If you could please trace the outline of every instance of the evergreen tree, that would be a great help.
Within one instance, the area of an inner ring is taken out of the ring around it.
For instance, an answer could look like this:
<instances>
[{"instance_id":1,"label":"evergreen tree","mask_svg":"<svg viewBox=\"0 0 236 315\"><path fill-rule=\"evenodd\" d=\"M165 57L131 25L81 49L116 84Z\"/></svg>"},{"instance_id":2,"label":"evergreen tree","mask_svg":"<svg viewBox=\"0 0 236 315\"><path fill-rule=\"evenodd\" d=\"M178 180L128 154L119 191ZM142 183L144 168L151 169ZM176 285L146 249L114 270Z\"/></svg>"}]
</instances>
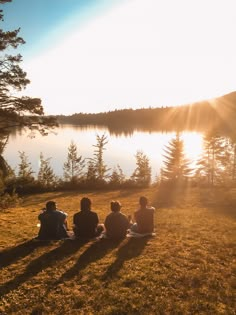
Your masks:
<instances>
[{"instance_id":1,"label":"evergreen tree","mask_svg":"<svg viewBox=\"0 0 236 315\"><path fill-rule=\"evenodd\" d=\"M137 185L142 186L147 186L150 184L151 180L151 169L149 160L147 156L141 151L137 151L136 156L135 154L136 160L136 164L137 166L131 177L131 178Z\"/></svg>"},{"instance_id":2,"label":"evergreen tree","mask_svg":"<svg viewBox=\"0 0 236 315\"><path fill-rule=\"evenodd\" d=\"M33 173L34 173L32 169L31 164L28 160L28 158L25 153L24 151L19 151L20 162L18 166L18 180L19 178L22 182L27 183L34 181Z\"/></svg>"},{"instance_id":3,"label":"evergreen tree","mask_svg":"<svg viewBox=\"0 0 236 315\"><path fill-rule=\"evenodd\" d=\"M219 133L213 131L209 131L204 137L204 147L202 156L197 164L197 169L196 173L199 178L205 178L208 185L212 186L219 182L222 177L222 164L226 163L225 139L217 134Z\"/></svg>"},{"instance_id":4,"label":"evergreen tree","mask_svg":"<svg viewBox=\"0 0 236 315\"><path fill-rule=\"evenodd\" d=\"M40 167L38 173L38 181L42 187L47 188L54 188L56 183L57 179L50 165L50 158L44 159L44 157L42 153L40 153Z\"/></svg>"},{"instance_id":5,"label":"evergreen tree","mask_svg":"<svg viewBox=\"0 0 236 315\"><path fill-rule=\"evenodd\" d=\"M112 174L110 176L109 180L109 184L116 186L118 186L122 185L125 181L125 176L119 164L118 163L117 167L114 168Z\"/></svg>"},{"instance_id":6,"label":"evergreen tree","mask_svg":"<svg viewBox=\"0 0 236 315\"><path fill-rule=\"evenodd\" d=\"M2 155L5 147L8 140L8 137L6 137L2 136L1 138L0 136L0 177L4 182L4 178L8 176L10 171L10 174L12 171L10 167Z\"/></svg>"},{"instance_id":7,"label":"evergreen tree","mask_svg":"<svg viewBox=\"0 0 236 315\"><path fill-rule=\"evenodd\" d=\"M42 135L46 135L50 129L58 125L55 118L44 116L44 112L43 107L39 98L33 98L26 96L17 96L17 92L22 91L30 82L26 74L20 66L23 57L19 54L10 54L21 45L25 43L22 37L19 36L20 28L12 31L5 31L0 27L0 130L1 140L4 145L3 150L7 142L8 137L13 127L27 127L31 132L32 137L37 129ZM1 176L11 175L5 173L8 170L7 163L3 157L1 151L0 156L0 172ZM4 19L3 9L0 9L0 22L3 23ZM12 1L10 0L0 0L0 5Z\"/></svg>"},{"instance_id":8,"label":"evergreen tree","mask_svg":"<svg viewBox=\"0 0 236 315\"><path fill-rule=\"evenodd\" d=\"M236 139L232 139L231 145L232 149L231 153L232 151L232 179L233 183L236 183Z\"/></svg>"},{"instance_id":9,"label":"evergreen tree","mask_svg":"<svg viewBox=\"0 0 236 315\"><path fill-rule=\"evenodd\" d=\"M101 181L105 181L106 176L107 178L107 173L109 170L109 169L105 163L104 160L103 155L105 148L105 146L108 142L107 137L104 133L102 136L97 135L96 137L97 141L97 145L92 145L96 148L93 155L94 155L94 159L93 157L92 161L95 168L95 169L97 180Z\"/></svg>"},{"instance_id":10,"label":"evergreen tree","mask_svg":"<svg viewBox=\"0 0 236 315\"><path fill-rule=\"evenodd\" d=\"M13 92L22 91L30 82L26 74L19 65L22 61L22 56L19 54L9 54L9 52L14 50L20 45L26 42L19 36L20 28L16 30L10 31L4 31L0 28L0 133L1 135L9 133L11 128L17 126L24 126L29 128L32 130L38 130L43 134L47 133L48 128L55 126L56 122L54 118L50 117L44 117L44 112L43 107L39 98L32 98L25 96L17 96ZM3 21L3 11L0 9L0 21ZM3 4L7 2L11 2L11 0L1 0L0 4Z\"/></svg>"},{"instance_id":11,"label":"evergreen tree","mask_svg":"<svg viewBox=\"0 0 236 315\"><path fill-rule=\"evenodd\" d=\"M64 169L64 176L65 180L71 182L75 182L81 179L83 174L83 171L85 167L85 160L82 158L83 157L78 155L78 150L76 145L72 140L68 148L68 150L67 160L64 164L63 171Z\"/></svg>"},{"instance_id":12,"label":"evergreen tree","mask_svg":"<svg viewBox=\"0 0 236 315\"><path fill-rule=\"evenodd\" d=\"M96 169L96 168L92 160L90 159L89 159L87 164L86 181L88 184L92 184L93 183L97 180Z\"/></svg>"},{"instance_id":13,"label":"evergreen tree","mask_svg":"<svg viewBox=\"0 0 236 315\"><path fill-rule=\"evenodd\" d=\"M234 138L233 137L229 138L226 137L221 139L221 149L222 149L219 155L219 167L218 174L219 174L218 178L218 182L225 185L231 185L236 184L236 143Z\"/></svg>"},{"instance_id":14,"label":"evergreen tree","mask_svg":"<svg viewBox=\"0 0 236 315\"><path fill-rule=\"evenodd\" d=\"M185 157L184 150L184 144L182 139L181 141L179 134L176 134L175 138L174 138L169 141L168 145L166 145L164 150L165 154L163 156L164 160L163 161L163 166L161 172L161 177L162 181L166 181L174 183L184 182L190 175L192 171L193 170L189 167L190 163Z\"/></svg>"}]
</instances>

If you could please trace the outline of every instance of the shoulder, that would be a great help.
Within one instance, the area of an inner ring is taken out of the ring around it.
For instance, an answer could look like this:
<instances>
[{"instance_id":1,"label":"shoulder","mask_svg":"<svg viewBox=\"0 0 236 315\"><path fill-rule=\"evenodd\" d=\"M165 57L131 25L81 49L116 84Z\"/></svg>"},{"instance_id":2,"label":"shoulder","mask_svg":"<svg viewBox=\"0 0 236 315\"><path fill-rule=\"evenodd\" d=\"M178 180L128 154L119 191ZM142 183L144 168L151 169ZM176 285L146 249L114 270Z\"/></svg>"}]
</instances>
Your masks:
<instances>
[{"instance_id":1,"label":"shoulder","mask_svg":"<svg viewBox=\"0 0 236 315\"><path fill-rule=\"evenodd\" d=\"M154 213L155 209L154 207L148 207L147 209L150 213Z\"/></svg>"},{"instance_id":2,"label":"shoulder","mask_svg":"<svg viewBox=\"0 0 236 315\"><path fill-rule=\"evenodd\" d=\"M65 212L60 210L56 210L55 212L57 216L59 216L63 217L61 216L66 217L67 216L67 212L66 214Z\"/></svg>"},{"instance_id":3,"label":"shoulder","mask_svg":"<svg viewBox=\"0 0 236 315\"><path fill-rule=\"evenodd\" d=\"M43 212L38 215L38 219L40 219L44 217L45 216L45 212Z\"/></svg>"},{"instance_id":4,"label":"shoulder","mask_svg":"<svg viewBox=\"0 0 236 315\"><path fill-rule=\"evenodd\" d=\"M113 212L110 213L106 216L105 221L106 223L111 220L112 220L113 216Z\"/></svg>"},{"instance_id":5,"label":"shoulder","mask_svg":"<svg viewBox=\"0 0 236 315\"><path fill-rule=\"evenodd\" d=\"M126 215L124 213L120 212L120 216L126 219L128 219Z\"/></svg>"}]
</instances>

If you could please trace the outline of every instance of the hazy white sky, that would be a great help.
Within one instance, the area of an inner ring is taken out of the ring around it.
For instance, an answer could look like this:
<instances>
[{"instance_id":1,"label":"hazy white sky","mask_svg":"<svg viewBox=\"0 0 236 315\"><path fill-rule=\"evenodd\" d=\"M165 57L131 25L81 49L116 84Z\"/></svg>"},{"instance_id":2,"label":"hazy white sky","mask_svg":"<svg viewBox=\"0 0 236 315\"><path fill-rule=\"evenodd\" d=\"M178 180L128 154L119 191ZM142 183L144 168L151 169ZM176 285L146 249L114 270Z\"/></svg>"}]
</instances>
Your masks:
<instances>
[{"instance_id":1,"label":"hazy white sky","mask_svg":"<svg viewBox=\"0 0 236 315\"><path fill-rule=\"evenodd\" d=\"M27 54L23 66L26 71L31 82L24 94L42 98L46 114L71 114L77 112L102 112L122 108L159 107L158 106L183 104L217 96L236 90L236 43L235 39L236 19L235 0L126 0L122 1L110 1L109 6L105 5L106 1L92 1L85 11L79 7L70 11L59 24L49 30L44 30L44 45L31 55ZM24 0L25 5L31 0ZM65 8L68 1L64 1ZM29 43L28 50L32 49ZM40 22L44 21L43 15Z\"/></svg>"}]
</instances>

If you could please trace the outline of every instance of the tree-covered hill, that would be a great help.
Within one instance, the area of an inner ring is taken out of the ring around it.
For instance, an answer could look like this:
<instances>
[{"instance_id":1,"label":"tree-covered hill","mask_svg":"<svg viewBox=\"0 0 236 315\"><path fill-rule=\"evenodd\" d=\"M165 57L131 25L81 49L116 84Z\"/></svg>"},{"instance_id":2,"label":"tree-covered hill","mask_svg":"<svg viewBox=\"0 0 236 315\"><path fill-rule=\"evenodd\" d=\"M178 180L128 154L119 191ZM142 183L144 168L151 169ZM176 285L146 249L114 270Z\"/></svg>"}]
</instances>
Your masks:
<instances>
[{"instance_id":1,"label":"tree-covered hill","mask_svg":"<svg viewBox=\"0 0 236 315\"><path fill-rule=\"evenodd\" d=\"M191 130L204 131L210 129L217 129L226 132L231 132L233 129L234 123L236 119L236 92L232 92L221 97L185 105L172 107L147 108L137 109L124 109L100 113L78 113L68 116L61 115L56 117L60 123L66 123L80 125L101 125L106 126L113 131L120 128L127 128L131 130L135 129L158 130L176 131L181 130Z\"/></svg>"}]
</instances>

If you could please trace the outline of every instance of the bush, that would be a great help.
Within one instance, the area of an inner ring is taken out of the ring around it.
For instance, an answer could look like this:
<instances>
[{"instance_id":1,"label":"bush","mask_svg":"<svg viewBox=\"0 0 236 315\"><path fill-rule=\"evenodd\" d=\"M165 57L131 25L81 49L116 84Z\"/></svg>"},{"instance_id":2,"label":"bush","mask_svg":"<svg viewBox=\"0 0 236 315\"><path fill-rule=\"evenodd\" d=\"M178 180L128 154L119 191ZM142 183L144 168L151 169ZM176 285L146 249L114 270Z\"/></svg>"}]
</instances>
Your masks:
<instances>
[{"instance_id":1,"label":"bush","mask_svg":"<svg viewBox=\"0 0 236 315\"><path fill-rule=\"evenodd\" d=\"M3 210L10 207L13 207L19 204L20 200L20 199L16 193L8 194L10 193L5 193L1 195L0 202L0 210Z\"/></svg>"}]
</instances>

